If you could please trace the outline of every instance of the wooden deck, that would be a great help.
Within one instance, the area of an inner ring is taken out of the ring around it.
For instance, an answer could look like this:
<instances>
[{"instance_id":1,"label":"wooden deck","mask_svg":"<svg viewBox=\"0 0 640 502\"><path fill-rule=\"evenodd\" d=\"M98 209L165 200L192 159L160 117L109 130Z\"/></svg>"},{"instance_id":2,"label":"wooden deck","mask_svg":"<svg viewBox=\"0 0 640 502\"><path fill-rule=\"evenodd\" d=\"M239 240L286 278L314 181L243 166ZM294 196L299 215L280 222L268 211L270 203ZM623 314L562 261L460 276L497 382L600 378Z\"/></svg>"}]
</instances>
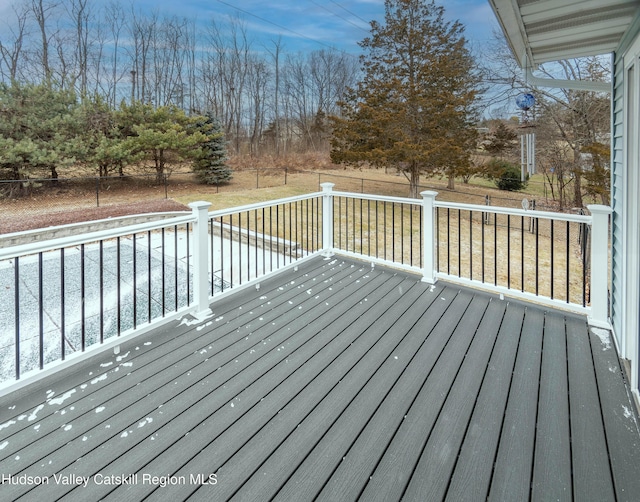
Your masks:
<instances>
[{"instance_id":1,"label":"wooden deck","mask_svg":"<svg viewBox=\"0 0 640 502\"><path fill-rule=\"evenodd\" d=\"M388 501L569 500L638 500L640 496L640 433L614 348L605 335L588 330L586 319L439 283L433 287L406 273L338 257L328 260L317 258L213 304L214 316L202 322L182 320L122 344L120 354L105 354L0 400L0 500L195 500Z\"/></svg>"}]
</instances>

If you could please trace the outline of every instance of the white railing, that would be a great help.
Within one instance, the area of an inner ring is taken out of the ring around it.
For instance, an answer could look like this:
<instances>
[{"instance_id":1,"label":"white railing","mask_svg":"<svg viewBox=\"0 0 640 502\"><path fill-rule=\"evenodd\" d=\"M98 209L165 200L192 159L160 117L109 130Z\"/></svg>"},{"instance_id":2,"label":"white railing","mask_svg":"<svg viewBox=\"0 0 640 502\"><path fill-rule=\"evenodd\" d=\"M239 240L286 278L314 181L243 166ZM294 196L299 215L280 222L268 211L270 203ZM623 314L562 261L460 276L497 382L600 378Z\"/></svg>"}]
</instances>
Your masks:
<instances>
[{"instance_id":1,"label":"white railing","mask_svg":"<svg viewBox=\"0 0 640 502\"><path fill-rule=\"evenodd\" d=\"M592 325L608 327L608 244L610 207L598 205L587 206L591 215L581 215L521 210L491 206L472 205L436 201L437 192L422 192L422 200L364 195L356 193L334 192L330 183L323 183L324 196L333 209L332 227L326 226L325 232L331 231L330 251L362 257L421 273L425 282L434 283L440 279L489 290L500 294L587 314Z\"/></svg>"},{"instance_id":2,"label":"white railing","mask_svg":"<svg viewBox=\"0 0 640 502\"><path fill-rule=\"evenodd\" d=\"M435 192L422 192L422 200L333 191L333 183L322 183L322 192L211 212L209 202L190 203L192 212L161 221L0 249L0 319L0 389L18 381L24 383L94 353L95 349L118 346L123 337L145 332L162 323L189 313L200 318L208 316L211 298L260 281L262 277L316 255L329 256L336 253L402 268L420 275L429 284L444 279L587 314L593 325L608 326L608 228L610 207L589 206L590 216L572 215L439 202Z\"/></svg>"},{"instance_id":3,"label":"white railing","mask_svg":"<svg viewBox=\"0 0 640 502\"><path fill-rule=\"evenodd\" d=\"M164 322L189 314L202 318L210 314L209 303L214 296L251 283L266 275L319 252L322 245L322 213L321 194L317 193L208 213L209 202L190 203L191 212L159 221L0 248L0 373L0 389L18 381L22 384L93 354L98 349L118 346L124 336L144 333Z\"/></svg>"}]
</instances>

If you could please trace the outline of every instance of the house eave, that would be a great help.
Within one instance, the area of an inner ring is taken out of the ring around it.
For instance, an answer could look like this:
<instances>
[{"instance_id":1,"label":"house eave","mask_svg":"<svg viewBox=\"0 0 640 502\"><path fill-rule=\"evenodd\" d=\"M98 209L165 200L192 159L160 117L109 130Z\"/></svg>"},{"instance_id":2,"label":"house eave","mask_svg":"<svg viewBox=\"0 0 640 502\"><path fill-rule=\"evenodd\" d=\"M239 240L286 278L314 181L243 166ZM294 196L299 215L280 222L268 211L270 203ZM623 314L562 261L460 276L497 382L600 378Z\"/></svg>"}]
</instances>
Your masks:
<instances>
[{"instance_id":1,"label":"house eave","mask_svg":"<svg viewBox=\"0 0 640 502\"><path fill-rule=\"evenodd\" d=\"M535 0L531 1L517 0L488 0L501 26L513 54L520 66L535 68L542 63L580 57L602 55L616 51L628 30L640 12L640 0Z\"/></svg>"}]
</instances>

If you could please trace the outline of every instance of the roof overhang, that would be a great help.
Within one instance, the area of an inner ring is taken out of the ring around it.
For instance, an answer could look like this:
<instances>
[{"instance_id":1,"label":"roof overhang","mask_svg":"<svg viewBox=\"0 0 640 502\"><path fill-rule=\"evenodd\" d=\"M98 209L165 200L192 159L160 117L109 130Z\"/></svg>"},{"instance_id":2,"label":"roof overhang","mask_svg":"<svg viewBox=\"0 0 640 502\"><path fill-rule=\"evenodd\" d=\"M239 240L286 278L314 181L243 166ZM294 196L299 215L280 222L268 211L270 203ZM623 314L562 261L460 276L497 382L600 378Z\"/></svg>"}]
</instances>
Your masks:
<instances>
[{"instance_id":1,"label":"roof overhang","mask_svg":"<svg viewBox=\"0 0 640 502\"><path fill-rule=\"evenodd\" d=\"M625 33L634 19L640 11L640 0L488 0L500 24L515 57L522 68L534 68L545 62L611 53L617 49Z\"/></svg>"}]
</instances>

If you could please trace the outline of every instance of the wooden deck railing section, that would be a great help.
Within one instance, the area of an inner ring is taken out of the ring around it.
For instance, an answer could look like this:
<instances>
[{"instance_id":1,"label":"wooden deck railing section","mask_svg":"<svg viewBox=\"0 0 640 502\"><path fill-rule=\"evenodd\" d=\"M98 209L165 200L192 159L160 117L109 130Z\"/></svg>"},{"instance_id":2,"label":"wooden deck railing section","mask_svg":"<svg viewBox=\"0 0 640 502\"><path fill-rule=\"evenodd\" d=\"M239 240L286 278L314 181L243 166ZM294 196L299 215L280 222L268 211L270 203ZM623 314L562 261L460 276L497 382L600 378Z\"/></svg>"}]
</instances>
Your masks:
<instances>
[{"instance_id":1,"label":"wooden deck railing section","mask_svg":"<svg viewBox=\"0 0 640 502\"><path fill-rule=\"evenodd\" d=\"M117 348L122 336L146 332L162 322L189 314L202 318L210 314L211 299L242 287L259 287L260 278L322 253L326 258L338 253L416 272L428 283L446 280L585 314L593 325L608 327L609 207L596 205L588 207L590 215L575 215L439 202L435 192L422 192L422 200L333 191L333 183L322 183L322 192L211 212L209 202L191 203L192 212L160 221L0 249L0 319L5 319L0 334L0 385L5 388L46 374L69 362L87 357L97 348Z\"/></svg>"}]
</instances>

